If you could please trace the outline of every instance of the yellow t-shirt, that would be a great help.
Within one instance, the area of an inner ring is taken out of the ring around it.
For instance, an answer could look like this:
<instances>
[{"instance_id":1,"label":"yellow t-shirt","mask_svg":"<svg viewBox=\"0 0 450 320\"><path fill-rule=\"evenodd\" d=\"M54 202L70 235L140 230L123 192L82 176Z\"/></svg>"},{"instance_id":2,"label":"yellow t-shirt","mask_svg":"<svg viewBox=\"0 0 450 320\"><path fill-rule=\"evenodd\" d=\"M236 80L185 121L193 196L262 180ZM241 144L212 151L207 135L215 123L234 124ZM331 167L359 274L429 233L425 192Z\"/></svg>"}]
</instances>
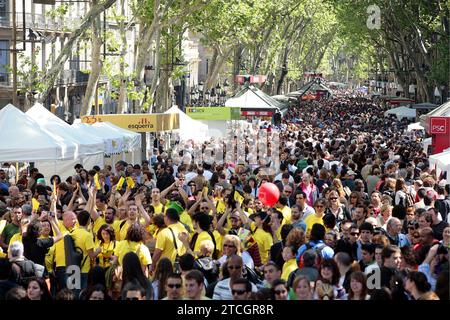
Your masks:
<instances>
[{"instance_id":1,"label":"yellow t-shirt","mask_svg":"<svg viewBox=\"0 0 450 320\"><path fill-rule=\"evenodd\" d=\"M165 209L165 206L161 203L157 206L153 206L154 208L154 214L164 214L163 209Z\"/></svg>"},{"instance_id":2,"label":"yellow t-shirt","mask_svg":"<svg viewBox=\"0 0 450 320\"><path fill-rule=\"evenodd\" d=\"M195 243L194 250L193 250L196 255L199 256L200 252L200 246L201 242L205 240L209 240L212 241L212 239L209 233L205 231L202 231L198 236L196 241Z\"/></svg>"},{"instance_id":3,"label":"yellow t-shirt","mask_svg":"<svg viewBox=\"0 0 450 320\"><path fill-rule=\"evenodd\" d=\"M317 223L318 224L324 225L323 220L323 216L319 217L318 218L316 214L312 214L307 217L306 218L304 221L306 225L306 236L309 237L311 230L313 225Z\"/></svg>"},{"instance_id":4,"label":"yellow t-shirt","mask_svg":"<svg viewBox=\"0 0 450 320\"><path fill-rule=\"evenodd\" d=\"M19 231L19 233L17 233L12 236L8 245L9 248L13 242L18 241L22 243L22 235Z\"/></svg>"},{"instance_id":5,"label":"yellow t-shirt","mask_svg":"<svg viewBox=\"0 0 450 320\"><path fill-rule=\"evenodd\" d=\"M224 201L223 200L219 198L215 198L214 205L215 203L217 213L224 213L226 209L226 205Z\"/></svg>"},{"instance_id":6,"label":"yellow t-shirt","mask_svg":"<svg viewBox=\"0 0 450 320\"><path fill-rule=\"evenodd\" d=\"M297 262L295 258L294 258L285 262L283 265L281 279L287 281L291 272L295 271L298 267Z\"/></svg>"},{"instance_id":7,"label":"yellow t-shirt","mask_svg":"<svg viewBox=\"0 0 450 320\"><path fill-rule=\"evenodd\" d=\"M222 255L222 250L223 236L218 232L220 231L215 230L214 229L213 234L215 238L216 244L216 248L218 252L218 257L221 257Z\"/></svg>"},{"instance_id":8,"label":"yellow t-shirt","mask_svg":"<svg viewBox=\"0 0 450 320\"><path fill-rule=\"evenodd\" d=\"M187 230L191 233L189 234L193 234L194 233L194 229L191 217L189 215L185 209L180 216L180 222L189 228L189 230Z\"/></svg>"},{"instance_id":9,"label":"yellow t-shirt","mask_svg":"<svg viewBox=\"0 0 450 320\"><path fill-rule=\"evenodd\" d=\"M0 236L3 232L3 230L7 224L7 221L5 220L0 220Z\"/></svg>"},{"instance_id":10,"label":"yellow t-shirt","mask_svg":"<svg viewBox=\"0 0 450 320\"><path fill-rule=\"evenodd\" d=\"M125 241L120 241L116 243L116 247L114 250L114 255L118 257L119 265L122 265L123 258L127 252L133 252L137 254L142 266L146 266L152 264L152 261L149 249L145 245L140 242L138 242L123 240Z\"/></svg>"},{"instance_id":11,"label":"yellow t-shirt","mask_svg":"<svg viewBox=\"0 0 450 320\"><path fill-rule=\"evenodd\" d=\"M186 249L178 238L178 234L182 232L187 232L187 231L183 224L179 222L177 222L160 231L157 236L155 249L159 249L162 251L161 258L166 257L170 259L174 264L176 257L177 251L179 256L180 256L186 252ZM177 245L178 250L176 251L174 245L174 237ZM174 236L172 234L173 233L169 230L172 229Z\"/></svg>"},{"instance_id":12,"label":"yellow t-shirt","mask_svg":"<svg viewBox=\"0 0 450 320\"><path fill-rule=\"evenodd\" d=\"M96 241L96 248L100 247L101 251L98 256L97 255L99 261L98 265L104 268L108 268L111 264L110 259L114 252L115 247L118 243L114 241L110 241L109 243L100 243L100 241Z\"/></svg>"},{"instance_id":13,"label":"yellow t-shirt","mask_svg":"<svg viewBox=\"0 0 450 320\"><path fill-rule=\"evenodd\" d=\"M66 265L65 256L65 252L64 239L62 239L62 240L55 243L54 246L55 246L54 251L54 258L56 263L56 267L65 267ZM65 236L65 235L69 234L69 230L67 230L62 222L63 221L59 221L58 226L61 233L61 234Z\"/></svg>"},{"instance_id":14,"label":"yellow t-shirt","mask_svg":"<svg viewBox=\"0 0 450 320\"><path fill-rule=\"evenodd\" d=\"M291 222L291 208L290 208L287 206L285 206L281 211L283 215L283 220L281 224L281 226L285 225L286 224L290 224Z\"/></svg>"},{"instance_id":15,"label":"yellow t-shirt","mask_svg":"<svg viewBox=\"0 0 450 320\"><path fill-rule=\"evenodd\" d=\"M98 217L91 226L92 233L94 237L94 241L98 240L97 239L97 236L98 232L102 225L107 224L104 218L102 217Z\"/></svg>"},{"instance_id":16,"label":"yellow t-shirt","mask_svg":"<svg viewBox=\"0 0 450 320\"><path fill-rule=\"evenodd\" d=\"M258 246L261 258L262 263L265 264L268 262L270 249L273 244L273 239L271 234L267 232L260 228L256 228L256 226L252 222L253 237L258 244Z\"/></svg>"},{"instance_id":17,"label":"yellow t-shirt","mask_svg":"<svg viewBox=\"0 0 450 320\"><path fill-rule=\"evenodd\" d=\"M81 273L88 273L90 269L90 259L88 255L88 251L92 249L94 251L95 247L92 234L88 231L80 227L75 229L71 232L71 236L72 236L74 240L75 246L80 248L83 253L83 258L84 264L82 261Z\"/></svg>"}]
</instances>

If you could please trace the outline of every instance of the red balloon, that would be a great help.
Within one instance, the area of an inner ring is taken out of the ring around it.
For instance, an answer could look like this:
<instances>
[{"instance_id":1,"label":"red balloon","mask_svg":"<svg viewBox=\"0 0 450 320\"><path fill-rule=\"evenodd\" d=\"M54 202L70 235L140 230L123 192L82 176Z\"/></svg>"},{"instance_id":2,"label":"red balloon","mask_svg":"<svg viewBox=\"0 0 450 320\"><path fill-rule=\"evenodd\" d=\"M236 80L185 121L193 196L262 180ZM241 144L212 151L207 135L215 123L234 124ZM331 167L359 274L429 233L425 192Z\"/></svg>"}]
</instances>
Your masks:
<instances>
[{"instance_id":1,"label":"red balloon","mask_svg":"<svg viewBox=\"0 0 450 320\"><path fill-rule=\"evenodd\" d=\"M261 201L263 205L271 207L277 203L279 199L280 195L280 192L278 188L275 184L271 183L263 183L260 187L258 193L258 197L260 201Z\"/></svg>"}]
</instances>

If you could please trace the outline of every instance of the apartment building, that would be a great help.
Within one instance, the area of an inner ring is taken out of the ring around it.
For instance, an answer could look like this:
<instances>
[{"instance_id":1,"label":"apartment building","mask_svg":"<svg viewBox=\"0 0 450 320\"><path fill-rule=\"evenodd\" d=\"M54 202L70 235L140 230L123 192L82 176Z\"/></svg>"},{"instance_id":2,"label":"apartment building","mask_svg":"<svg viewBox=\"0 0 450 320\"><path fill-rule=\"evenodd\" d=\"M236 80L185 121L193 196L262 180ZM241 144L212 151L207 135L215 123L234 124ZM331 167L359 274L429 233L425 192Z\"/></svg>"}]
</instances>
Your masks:
<instances>
[{"instance_id":1,"label":"apartment building","mask_svg":"<svg viewBox=\"0 0 450 320\"><path fill-rule=\"evenodd\" d=\"M58 1L53 5L34 3L34 0L16 0L17 50L32 61L44 72L50 68L74 30L81 24L82 19L89 10L89 1L74 0ZM74 48L70 57L66 62L45 105L50 108L52 104L56 105L56 113L63 118L70 119L79 115L82 100L89 77L88 71L91 63L90 48L79 43ZM12 18L12 0L0 0L0 108L12 101L12 38L13 33ZM100 89L98 96L98 100L101 110L105 107L104 113L112 113L114 104L109 97L110 84L106 76L102 75L99 82ZM134 25L127 33L127 53L125 59L128 68L134 68L134 52L136 36ZM117 23L110 18L109 12L115 8L111 7L106 13L101 16L102 32L111 32L119 38ZM62 6L66 6L66 12L63 16L50 14ZM21 92L19 98L19 107L23 108L25 103L25 93ZM103 46L102 53L105 57L113 56L108 50L107 46ZM128 7L126 4L125 9L125 16L129 16ZM120 12L120 3L116 2L116 10ZM20 89L23 85L18 78L18 88ZM18 71L22 67L20 58L18 64Z\"/></svg>"}]
</instances>

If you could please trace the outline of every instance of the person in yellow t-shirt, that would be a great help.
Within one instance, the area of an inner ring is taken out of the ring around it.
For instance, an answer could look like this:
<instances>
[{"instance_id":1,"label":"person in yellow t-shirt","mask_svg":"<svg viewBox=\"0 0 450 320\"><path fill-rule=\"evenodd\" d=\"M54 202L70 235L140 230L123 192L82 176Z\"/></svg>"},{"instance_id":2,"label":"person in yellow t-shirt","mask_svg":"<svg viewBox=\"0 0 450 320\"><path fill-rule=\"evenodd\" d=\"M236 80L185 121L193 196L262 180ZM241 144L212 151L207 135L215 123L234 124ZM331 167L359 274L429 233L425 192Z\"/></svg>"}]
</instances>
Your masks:
<instances>
[{"instance_id":1,"label":"person in yellow t-shirt","mask_svg":"<svg viewBox=\"0 0 450 320\"><path fill-rule=\"evenodd\" d=\"M126 237L129 228L132 224L136 223L140 223L139 217L139 213L141 213L143 218L143 224L144 228L150 225L151 221L149 216L142 204L142 200L143 194L135 195L135 204L130 204L128 208L128 218L120 222L119 229L120 227L118 234L116 234L118 240L124 240Z\"/></svg>"},{"instance_id":2,"label":"person in yellow t-shirt","mask_svg":"<svg viewBox=\"0 0 450 320\"><path fill-rule=\"evenodd\" d=\"M97 257L98 265L103 268L108 268L111 264L112 257L114 253L114 250L116 246L115 233L113 228L107 224L103 224L98 231L96 239L97 239L96 244L96 248L100 248L100 252Z\"/></svg>"},{"instance_id":3,"label":"person in yellow t-shirt","mask_svg":"<svg viewBox=\"0 0 450 320\"><path fill-rule=\"evenodd\" d=\"M180 216L178 212L175 208L167 208L165 215L165 223L167 227L160 231L157 236L155 250L153 256L152 272L155 268L157 263L161 257L169 258L173 265L175 261L177 255L180 256L186 252L182 242L177 236L181 233L188 233L184 225L180 221Z\"/></svg>"},{"instance_id":4,"label":"person in yellow t-shirt","mask_svg":"<svg viewBox=\"0 0 450 320\"><path fill-rule=\"evenodd\" d=\"M291 209L287 204L288 199L284 196L281 196L278 203L277 208L283 215L283 219L281 225L282 226L286 224L290 224L291 222Z\"/></svg>"},{"instance_id":5,"label":"person in yellow t-shirt","mask_svg":"<svg viewBox=\"0 0 450 320\"><path fill-rule=\"evenodd\" d=\"M152 188L151 193L151 205L153 206L154 210L154 214L164 214L166 208L165 207L161 201L161 192L159 188Z\"/></svg>"},{"instance_id":6,"label":"person in yellow t-shirt","mask_svg":"<svg viewBox=\"0 0 450 320\"><path fill-rule=\"evenodd\" d=\"M91 264L91 260L95 259L100 252L99 247L96 250L92 235L87 229L90 219L90 214L86 211L82 211L78 213L77 219L80 227L74 229L70 234L74 241L76 247L80 248L83 252L83 256L81 268L81 289L85 289L87 287L88 273L90 269Z\"/></svg>"},{"instance_id":7,"label":"person in yellow t-shirt","mask_svg":"<svg viewBox=\"0 0 450 320\"><path fill-rule=\"evenodd\" d=\"M125 240L117 242L116 246L114 250L114 260L117 260L118 264L122 265L123 258L127 252L133 252L137 254L139 258L144 274L148 277L149 273L148 267L152 264L152 260L150 252L147 246L144 245L143 242L145 234L145 228L138 223L134 223L128 230Z\"/></svg>"},{"instance_id":8,"label":"person in yellow t-shirt","mask_svg":"<svg viewBox=\"0 0 450 320\"><path fill-rule=\"evenodd\" d=\"M313 225L317 223L318 224L324 225L323 221L323 217L325 213L326 205L326 200L324 199L318 199L314 204L315 214L312 214L306 217L304 221L306 225L306 235L308 239Z\"/></svg>"},{"instance_id":9,"label":"person in yellow t-shirt","mask_svg":"<svg viewBox=\"0 0 450 320\"><path fill-rule=\"evenodd\" d=\"M270 220L270 216L265 212L259 212L251 216L255 221L251 225L252 236L258 244L262 264L264 265L268 262L270 249L273 244L273 238L271 233Z\"/></svg>"},{"instance_id":10,"label":"person in yellow t-shirt","mask_svg":"<svg viewBox=\"0 0 450 320\"><path fill-rule=\"evenodd\" d=\"M298 269L298 265L296 259L296 251L297 251L294 247L288 246L287 246L283 248L282 255L284 262L282 270L281 279L287 281L291 272L292 272Z\"/></svg>"},{"instance_id":11,"label":"person in yellow t-shirt","mask_svg":"<svg viewBox=\"0 0 450 320\"><path fill-rule=\"evenodd\" d=\"M211 227L211 222L212 224L211 218L208 214L203 212L198 213L194 214L193 218L195 233L193 236L190 248L193 250L195 256L199 258L200 252L200 245L203 240L209 240L215 243L215 238L212 232L210 231ZM213 253L217 250L217 245L216 243Z\"/></svg>"},{"instance_id":12,"label":"person in yellow t-shirt","mask_svg":"<svg viewBox=\"0 0 450 320\"><path fill-rule=\"evenodd\" d=\"M58 241L50 249L46 258L47 270L53 270L53 267L49 268L51 266L56 265L54 270L58 285L58 290L66 287L67 274L66 271L65 248L64 241ZM66 211L63 215L63 220L59 222L58 226L60 231L64 236L69 234L76 227L77 223L77 218L76 214L72 211Z\"/></svg>"}]
</instances>

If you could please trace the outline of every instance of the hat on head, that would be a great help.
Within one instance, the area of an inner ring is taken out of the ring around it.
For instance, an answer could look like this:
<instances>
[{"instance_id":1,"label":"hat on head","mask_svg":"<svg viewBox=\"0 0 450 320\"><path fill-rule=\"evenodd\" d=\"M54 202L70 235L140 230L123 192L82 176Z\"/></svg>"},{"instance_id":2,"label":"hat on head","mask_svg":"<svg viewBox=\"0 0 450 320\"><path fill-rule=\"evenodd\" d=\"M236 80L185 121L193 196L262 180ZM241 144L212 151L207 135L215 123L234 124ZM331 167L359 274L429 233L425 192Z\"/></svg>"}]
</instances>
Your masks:
<instances>
[{"instance_id":1,"label":"hat on head","mask_svg":"<svg viewBox=\"0 0 450 320\"><path fill-rule=\"evenodd\" d=\"M45 184L45 179L44 178L40 178L38 179L37 179L36 183L39 184L45 185L46 183Z\"/></svg>"},{"instance_id":2,"label":"hat on head","mask_svg":"<svg viewBox=\"0 0 450 320\"><path fill-rule=\"evenodd\" d=\"M351 176L352 175L356 176L356 174L353 170L349 169L351 170L348 170L346 174L348 175L346 176Z\"/></svg>"},{"instance_id":3,"label":"hat on head","mask_svg":"<svg viewBox=\"0 0 450 320\"><path fill-rule=\"evenodd\" d=\"M172 208L176 210L178 213L178 214L182 215L181 214L184 210L182 206L176 201L172 202L171 202L169 206L168 207L168 208Z\"/></svg>"}]
</instances>

